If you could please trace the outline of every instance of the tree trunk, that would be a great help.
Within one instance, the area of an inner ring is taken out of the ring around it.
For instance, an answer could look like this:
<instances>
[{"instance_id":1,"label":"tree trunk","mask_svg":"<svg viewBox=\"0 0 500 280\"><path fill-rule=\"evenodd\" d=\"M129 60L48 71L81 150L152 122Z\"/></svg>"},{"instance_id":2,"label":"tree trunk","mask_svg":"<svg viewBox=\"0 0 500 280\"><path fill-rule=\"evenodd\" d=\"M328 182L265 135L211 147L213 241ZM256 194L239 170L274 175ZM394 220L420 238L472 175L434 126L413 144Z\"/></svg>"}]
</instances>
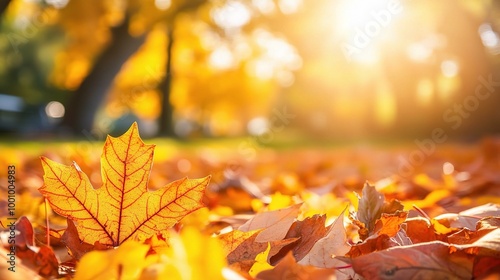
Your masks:
<instances>
[{"instance_id":1,"label":"tree trunk","mask_svg":"<svg viewBox=\"0 0 500 280\"><path fill-rule=\"evenodd\" d=\"M174 29L173 20L168 28L167 33L168 44L167 47L166 74L163 80L159 85L160 92L162 93L162 107L160 119L160 124L159 135L164 136L168 136L172 137L175 136L173 125L173 109L170 100L172 77L171 62L172 64L172 50L174 42L174 37L173 35Z\"/></svg>"},{"instance_id":2,"label":"tree trunk","mask_svg":"<svg viewBox=\"0 0 500 280\"><path fill-rule=\"evenodd\" d=\"M3 14L7 9L11 1L12 0L4 0L0 1L0 16L3 15Z\"/></svg>"},{"instance_id":3,"label":"tree trunk","mask_svg":"<svg viewBox=\"0 0 500 280\"><path fill-rule=\"evenodd\" d=\"M90 132L94 122L94 118L98 109L104 100L107 93L114 79L119 72L122 66L132 54L134 54L145 41L145 34L139 37L132 37L128 32L128 16L121 25L112 29L112 41L100 56L91 71L74 93L66 107L66 114L61 125L63 129L68 131L77 135Z\"/></svg>"}]
</instances>

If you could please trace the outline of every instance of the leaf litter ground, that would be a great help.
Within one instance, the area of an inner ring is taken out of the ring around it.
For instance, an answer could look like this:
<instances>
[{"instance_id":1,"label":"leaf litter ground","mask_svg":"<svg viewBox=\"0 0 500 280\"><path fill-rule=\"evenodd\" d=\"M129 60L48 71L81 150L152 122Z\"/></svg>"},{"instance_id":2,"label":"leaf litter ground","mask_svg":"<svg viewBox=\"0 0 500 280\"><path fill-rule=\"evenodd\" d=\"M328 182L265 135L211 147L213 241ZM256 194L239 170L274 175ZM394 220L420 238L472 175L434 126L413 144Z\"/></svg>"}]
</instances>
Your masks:
<instances>
[{"instance_id":1,"label":"leaf litter ground","mask_svg":"<svg viewBox=\"0 0 500 280\"><path fill-rule=\"evenodd\" d=\"M171 145L164 147L143 144L136 123L123 136L107 138L101 154L89 149L60 145L62 149L40 150L38 156L11 148L2 148L1 165L16 165L16 244L16 272L8 271L7 255L11 250L7 217L7 199L2 196L0 212L4 229L0 236L2 246L0 279L47 278L107 279L236 279L482 279L500 275L500 139L488 138L474 145L443 145L433 153L414 163L415 147L318 149L304 148L277 150L254 146L255 154L239 149L237 145L183 149ZM9 178L5 168L0 175L3 183ZM0 185L2 193L7 193L7 185Z\"/></svg>"}]
</instances>

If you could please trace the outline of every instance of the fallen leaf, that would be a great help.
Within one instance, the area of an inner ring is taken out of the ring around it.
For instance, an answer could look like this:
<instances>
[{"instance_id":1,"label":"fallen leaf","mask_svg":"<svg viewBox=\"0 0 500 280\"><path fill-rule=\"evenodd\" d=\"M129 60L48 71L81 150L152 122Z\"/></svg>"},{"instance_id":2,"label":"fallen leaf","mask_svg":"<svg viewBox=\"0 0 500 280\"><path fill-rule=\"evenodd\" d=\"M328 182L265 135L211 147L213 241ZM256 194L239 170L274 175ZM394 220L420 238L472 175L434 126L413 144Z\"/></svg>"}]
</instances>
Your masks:
<instances>
[{"instance_id":1,"label":"fallen leaf","mask_svg":"<svg viewBox=\"0 0 500 280\"><path fill-rule=\"evenodd\" d=\"M407 219L408 212L398 211L394 214L390 214L382 213L380 219L377 220L374 231L380 235L385 234L389 236L389 237L393 237L397 234L400 229L401 224Z\"/></svg>"},{"instance_id":2,"label":"fallen leaf","mask_svg":"<svg viewBox=\"0 0 500 280\"><path fill-rule=\"evenodd\" d=\"M286 279L309 280L327 280L332 279L333 275L335 275L335 269L328 269L318 268L311 266L306 266L298 264L293 256L292 252L288 252L288 253L273 269L260 272L255 278L259 280L272 279Z\"/></svg>"},{"instance_id":3,"label":"fallen leaf","mask_svg":"<svg viewBox=\"0 0 500 280\"><path fill-rule=\"evenodd\" d=\"M33 227L31 223L26 216L22 216L17 220L15 224L15 228L19 233L19 235L16 235L16 245L20 247L27 246L34 246L34 231Z\"/></svg>"},{"instance_id":4,"label":"fallen leaf","mask_svg":"<svg viewBox=\"0 0 500 280\"><path fill-rule=\"evenodd\" d=\"M257 236L255 240L257 242L268 242L272 241L281 240L285 237L290 227L293 223L299 213L299 209L302 204L295 204L295 205L285 208L273 211L259 213L249 220L244 224L238 228L241 231L250 231L258 229L264 229Z\"/></svg>"},{"instance_id":5,"label":"fallen leaf","mask_svg":"<svg viewBox=\"0 0 500 280\"><path fill-rule=\"evenodd\" d=\"M500 258L500 228L498 228L490 232L489 232L477 240L470 244L460 245L454 246L460 249L476 248L481 249L475 254L482 256L491 256Z\"/></svg>"},{"instance_id":6,"label":"fallen leaf","mask_svg":"<svg viewBox=\"0 0 500 280\"><path fill-rule=\"evenodd\" d=\"M247 241L252 238L255 240L256 235L262 230L257 230L253 231L245 232L238 230L233 230L233 231L223 234L219 235L218 237L222 244L226 252L230 253L232 252L244 242ZM254 260L255 257L250 258Z\"/></svg>"},{"instance_id":7,"label":"fallen leaf","mask_svg":"<svg viewBox=\"0 0 500 280\"><path fill-rule=\"evenodd\" d=\"M414 245L396 247L358 257L351 260L355 272L368 279L471 279L472 275L472 259L467 256L464 252L458 251L454 253L450 253L449 245L439 241Z\"/></svg>"},{"instance_id":8,"label":"fallen leaf","mask_svg":"<svg viewBox=\"0 0 500 280\"><path fill-rule=\"evenodd\" d=\"M112 279L137 279L147 264L145 260L145 257L150 247L135 241L130 240L121 244L117 249L104 251L93 251L84 255L78 264L76 268L75 280Z\"/></svg>"},{"instance_id":9,"label":"fallen leaf","mask_svg":"<svg viewBox=\"0 0 500 280\"><path fill-rule=\"evenodd\" d=\"M255 262L252 266L249 271L249 275L253 277L256 277L260 272L271 269L274 267L270 265L268 261L271 248L270 242L269 244L268 242L267 249L263 252L258 254L255 258Z\"/></svg>"},{"instance_id":10,"label":"fallen leaf","mask_svg":"<svg viewBox=\"0 0 500 280\"><path fill-rule=\"evenodd\" d=\"M322 268L331 268L342 264L340 261L333 258L336 256L344 256L349 251L350 247L347 243L347 235L344 226L344 214L347 208L345 208L341 215L334 221L327 233L326 236L318 240L306 256L299 261L299 264L306 265L310 265Z\"/></svg>"},{"instance_id":11,"label":"fallen leaf","mask_svg":"<svg viewBox=\"0 0 500 280\"><path fill-rule=\"evenodd\" d=\"M246 260L254 260L258 254L266 250L268 243L257 242L256 239L260 231L253 231L249 237L247 233L236 230L220 236L219 237L228 253L227 258L229 264ZM270 257L275 255L284 247L297 241L300 238L290 238L288 239L279 240L268 242L272 245L269 254Z\"/></svg>"},{"instance_id":12,"label":"fallen leaf","mask_svg":"<svg viewBox=\"0 0 500 280\"><path fill-rule=\"evenodd\" d=\"M439 240L437 234L431 226L430 220L420 217L416 217L414 218L410 218L405 221L406 231L407 234L414 244L432 241Z\"/></svg>"},{"instance_id":13,"label":"fallen leaf","mask_svg":"<svg viewBox=\"0 0 500 280\"><path fill-rule=\"evenodd\" d=\"M496 257L477 257L474 263L473 272L474 279L487 279L492 280L499 279L500 273L500 258Z\"/></svg>"},{"instance_id":14,"label":"fallen leaf","mask_svg":"<svg viewBox=\"0 0 500 280\"><path fill-rule=\"evenodd\" d=\"M10 244L6 243L5 248L12 252L14 247L15 256L23 260L24 265L36 271L41 276L49 278L50 277L55 277L59 276L58 266L59 268L59 262L52 248L45 245L36 246L34 243L34 231L31 223L25 216L21 216L14 225L16 234L15 237L15 244Z\"/></svg>"},{"instance_id":15,"label":"fallen leaf","mask_svg":"<svg viewBox=\"0 0 500 280\"><path fill-rule=\"evenodd\" d=\"M307 255L314 245L319 239L324 238L328 231L329 227L325 227L326 215L316 215L307 218L302 221L296 221L291 227L285 238L301 238L297 244L293 249L293 255L295 259L299 260L303 259L305 255Z\"/></svg>"},{"instance_id":16,"label":"fallen leaf","mask_svg":"<svg viewBox=\"0 0 500 280\"><path fill-rule=\"evenodd\" d=\"M102 245L117 246L129 239L137 237L141 239L166 230L174 225L188 214L202 207L201 199L210 177L199 179L183 179L173 182L154 192L148 192L147 183L152 165L154 145L145 145L139 136L137 124L135 122L128 131L118 138L108 137L104 146L101 162L101 171L103 186L97 190L92 187L88 177L83 173L75 163L71 166L66 166L52 161L44 157L41 158L44 171L44 184L39 190L46 197L54 211L77 222L77 230L82 241L91 244L99 241Z\"/></svg>"},{"instance_id":17,"label":"fallen leaf","mask_svg":"<svg viewBox=\"0 0 500 280\"><path fill-rule=\"evenodd\" d=\"M376 251L381 251L393 247L400 246L400 244L395 240L384 234L382 235L373 235L366 239L362 242L354 245L350 248L349 252L344 255L354 258L372 253Z\"/></svg>"},{"instance_id":18,"label":"fallen leaf","mask_svg":"<svg viewBox=\"0 0 500 280\"><path fill-rule=\"evenodd\" d=\"M434 218L441 223L449 226L447 227L460 228L465 227L471 229L476 229L476 223L482 218L492 216L500 216L500 205L490 203L463 211L457 214L453 213L447 213L438 216Z\"/></svg>"},{"instance_id":19,"label":"fallen leaf","mask_svg":"<svg viewBox=\"0 0 500 280\"><path fill-rule=\"evenodd\" d=\"M402 211L404 210L404 206L400 201L396 199L393 199L389 201L385 201L381 211L382 213L393 214L397 212L398 211Z\"/></svg>"},{"instance_id":20,"label":"fallen leaf","mask_svg":"<svg viewBox=\"0 0 500 280\"><path fill-rule=\"evenodd\" d=\"M38 268L38 274L44 277L55 277L59 276L58 267L59 269L59 262L55 255L54 251L49 247L45 245L41 245L43 246L38 247L37 251L38 251L35 255L35 261L34 259L35 264Z\"/></svg>"},{"instance_id":21,"label":"fallen leaf","mask_svg":"<svg viewBox=\"0 0 500 280\"><path fill-rule=\"evenodd\" d=\"M481 229L494 229L500 227L500 217L488 217L480 219L476 225L476 229L480 230Z\"/></svg>"},{"instance_id":22,"label":"fallen leaf","mask_svg":"<svg viewBox=\"0 0 500 280\"><path fill-rule=\"evenodd\" d=\"M375 187L370 185L366 183L362 190L362 196L363 197L359 198L358 210L356 214L357 219L361 222L364 223L369 232L369 233L373 232L376 220L380 218L383 205L384 207L384 196L375 189Z\"/></svg>"},{"instance_id":23,"label":"fallen leaf","mask_svg":"<svg viewBox=\"0 0 500 280\"><path fill-rule=\"evenodd\" d=\"M110 247L102 245L98 242L93 245L87 243L80 240L77 229L72 220L67 219L68 226L66 230L62 235L61 240L65 245L68 249L68 253L76 260L80 260L83 255L91 251L96 249L101 250L107 249Z\"/></svg>"},{"instance_id":24,"label":"fallen leaf","mask_svg":"<svg viewBox=\"0 0 500 280\"><path fill-rule=\"evenodd\" d=\"M176 280L200 280L204 279L223 280L222 273L223 269L227 264L225 258L226 253L218 239L204 234L194 227L186 227L179 233L171 231L168 240L169 246L158 251L157 255L149 255L146 261L150 264L142 273L140 279L149 280L159 280L163 279Z\"/></svg>"}]
</instances>

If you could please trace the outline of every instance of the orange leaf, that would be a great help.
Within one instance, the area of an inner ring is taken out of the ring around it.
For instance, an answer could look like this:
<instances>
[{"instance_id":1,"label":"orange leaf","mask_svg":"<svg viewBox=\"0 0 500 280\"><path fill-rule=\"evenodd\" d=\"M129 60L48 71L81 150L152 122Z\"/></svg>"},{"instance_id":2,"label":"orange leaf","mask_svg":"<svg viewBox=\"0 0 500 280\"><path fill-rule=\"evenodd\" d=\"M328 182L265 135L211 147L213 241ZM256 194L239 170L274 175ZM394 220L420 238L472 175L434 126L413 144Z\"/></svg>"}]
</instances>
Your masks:
<instances>
[{"instance_id":1,"label":"orange leaf","mask_svg":"<svg viewBox=\"0 0 500 280\"><path fill-rule=\"evenodd\" d=\"M378 219L375 226L375 230L379 229L378 234L381 235L385 234L389 236L390 237L394 237L400 229L401 224L406 220L408 213L409 212L399 211L398 211L394 214L390 214L382 213L382 214L379 220Z\"/></svg>"},{"instance_id":2,"label":"orange leaf","mask_svg":"<svg viewBox=\"0 0 500 280\"><path fill-rule=\"evenodd\" d=\"M117 246L129 239L138 238L142 239L166 230L176 224L186 215L202 207L201 199L210 177L190 180L186 178L173 182L154 192L149 192L147 186L153 159L154 145L145 145L139 136L137 124L135 122L126 133L117 138L107 137L101 158L101 169L103 186L97 189L93 188L88 178L75 163L71 166L63 165L52 161L44 157L41 158L44 171L44 185L39 190L48 200L54 211L77 222L78 233L82 241L93 245L97 241L104 245Z\"/></svg>"}]
</instances>

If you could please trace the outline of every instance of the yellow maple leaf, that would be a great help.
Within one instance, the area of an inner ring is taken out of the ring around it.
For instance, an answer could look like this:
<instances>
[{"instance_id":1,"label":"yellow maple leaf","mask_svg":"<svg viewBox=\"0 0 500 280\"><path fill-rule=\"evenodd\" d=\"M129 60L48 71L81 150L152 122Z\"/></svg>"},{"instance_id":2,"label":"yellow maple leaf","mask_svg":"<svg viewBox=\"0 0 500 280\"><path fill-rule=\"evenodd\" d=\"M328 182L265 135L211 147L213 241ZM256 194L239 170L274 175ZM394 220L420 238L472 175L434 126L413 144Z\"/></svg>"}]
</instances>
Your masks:
<instances>
[{"instance_id":1,"label":"yellow maple leaf","mask_svg":"<svg viewBox=\"0 0 500 280\"><path fill-rule=\"evenodd\" d=\"M144 239L156 233L165 231L177 223L186 215L202 207L201 201L204 191L210 180L210 176L199 179L183 179L172 182L162 188L152 192L148 191L147 186L153 159L154 145L146 145L139 136L137 124L135 122L126 133L117 138L108 136L106 140L101 158L102 187L97 189L93 188L87 176L80 169L76 163L70 166L60 164L43 157L41 159L44 171L44 184L39 190L47 199L54 211L77 222L77 227L80 238L83 242L93 244L97 241L104 245L117 246L129 239L137 238Z\"/></svg>"}]
</instances>

